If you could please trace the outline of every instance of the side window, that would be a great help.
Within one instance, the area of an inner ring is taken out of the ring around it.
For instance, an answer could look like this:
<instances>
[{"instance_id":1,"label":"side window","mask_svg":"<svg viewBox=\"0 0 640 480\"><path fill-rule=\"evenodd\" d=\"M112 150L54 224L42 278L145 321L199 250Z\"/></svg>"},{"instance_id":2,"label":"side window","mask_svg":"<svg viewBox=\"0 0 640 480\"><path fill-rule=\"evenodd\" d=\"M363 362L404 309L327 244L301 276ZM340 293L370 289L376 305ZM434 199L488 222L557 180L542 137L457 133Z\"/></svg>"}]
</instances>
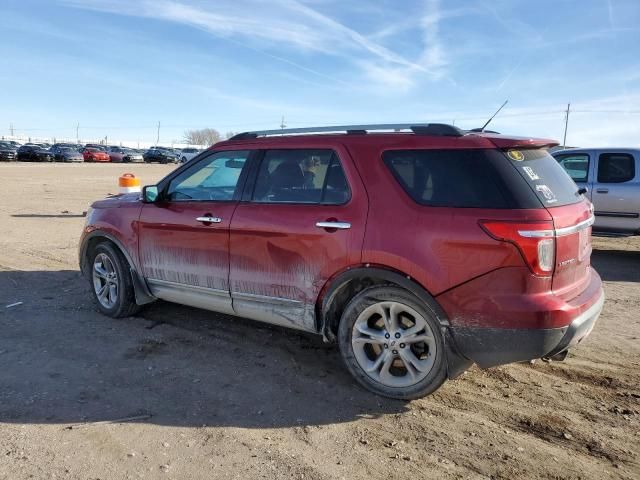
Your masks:
<instances>
[{"instance_id":1,"label":"side window","mask_svg":"<svg viewBox=\"0 0 640 480\"><path fill-rule=\"evenodd\" d=\"M575 182L588 182L589 162L589 154L575 154L559 155L555 157L558 162Z\"/></svg>"},{"instance_id":2,"label":"side window","mask_svg":"<svg viewBox=\"0 0 640 480\"><path fill-rule=\"evenodd\" d=\"M418 203L423 205L445 207L490 208L508 208L508 202L502 193L505 189L501 184L498 174L484 151L468 150L426 150L385 151L383 155L384 162L407 193Z\"/></svg>"},{"instance_id":3,"label":"side window","mask_svg":"<svg viewBox=\"0 0 640 480\"><path fill-rule=\"evenodd\" d=\"M229 151L215 153L187 169L170 181L167 192L168 200L225 201L233 201L241 173L249 155L249 151Z\"/></svg>"},{"instance_id":4,"label":"side window","mask_svg":"<svg viewBox=\"0 0 640 480\"><path fill-rule=\"evenodd\" d=\"M252 198L253 202L270 203L344 204L350 199L350 192L347 181L337 155L331 150L300 149L290 150L270 150L266 151L259 170Z\"/></svg>"},{"instance_id":5,"label":"side window","mask_svg":"<svg viewBox=\"0 0 640 480\"><path fill-rule=\"evenodd\" d=\"M598 169L598 183L620 183L632 180L635 176L635 160L632 155L623 153L604 153L599 156Z\"/></svg>"}]
</instances>

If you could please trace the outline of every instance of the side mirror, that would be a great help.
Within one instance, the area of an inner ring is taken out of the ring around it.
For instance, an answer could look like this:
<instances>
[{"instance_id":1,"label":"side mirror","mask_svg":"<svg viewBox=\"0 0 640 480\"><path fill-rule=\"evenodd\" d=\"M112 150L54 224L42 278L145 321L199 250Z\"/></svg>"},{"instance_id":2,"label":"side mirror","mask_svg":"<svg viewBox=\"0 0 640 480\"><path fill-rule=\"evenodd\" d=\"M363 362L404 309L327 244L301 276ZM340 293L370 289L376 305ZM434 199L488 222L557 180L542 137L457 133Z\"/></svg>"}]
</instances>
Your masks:
<instances>
[{"instance_id":1,"label":"side mirror","mask_svg":"<svg viewBox=\"0 0 640 480\"><path fill-rule=\"evenodd\" d=\"M142 194L142 199L144 203L153 203L157 201L159 197L159 191L157 185L147 186L143 187Z\"/></svg>"}]
</instances>

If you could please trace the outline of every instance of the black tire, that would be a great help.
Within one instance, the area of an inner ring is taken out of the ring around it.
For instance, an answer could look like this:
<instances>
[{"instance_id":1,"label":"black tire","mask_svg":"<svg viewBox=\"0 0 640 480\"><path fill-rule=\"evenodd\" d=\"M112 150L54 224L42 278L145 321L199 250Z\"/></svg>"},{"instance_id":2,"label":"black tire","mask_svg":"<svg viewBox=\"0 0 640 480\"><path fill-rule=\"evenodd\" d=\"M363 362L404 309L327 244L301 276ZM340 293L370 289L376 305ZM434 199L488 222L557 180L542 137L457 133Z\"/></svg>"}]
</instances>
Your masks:
<instances>
[{"instance_id":1,"label":"black tire","mask_svg":"<svg viewBox=\"0 0 640 480\"><path fill-rule=\"evenodd\" d=\"M347 368L354 378L366 389L376 394L393 399L411 400L423 397L434 392L443 384L447 377L447 368L444 341L439 323L430 309L411 293L394 285L382 285L368 288L353 297L343 312L338 329L338 342L342 358ZM379 302L396 302L407 306L414 310L422 316L432 331L434 340L435 350L433 365L426 376L413 385L398 387L389 386L377 381L367 374L357 361L352 344L353 327L360 314L366 309Z\"/></svg>"},{"instance_id":2,"label":"black tire","mask_svg":"<svg viewBox=\"0 0 640 480\"><path fill-rule=\"evenodd\" d=\"M135 302L135 294L129 265L123 254L109 242L102 242L96 246L90 254L88 265L90 269L89 276L89 282L93 298L100 312L113 318L121 318L131 316L140 311L142 307ZM99 254L104 254L108 256L115 268L117 274L118 294L116 301L112 308L108 308L99 301L94 285L93 278L93 271L95 259Z\"/></svg>"}]
</instances>

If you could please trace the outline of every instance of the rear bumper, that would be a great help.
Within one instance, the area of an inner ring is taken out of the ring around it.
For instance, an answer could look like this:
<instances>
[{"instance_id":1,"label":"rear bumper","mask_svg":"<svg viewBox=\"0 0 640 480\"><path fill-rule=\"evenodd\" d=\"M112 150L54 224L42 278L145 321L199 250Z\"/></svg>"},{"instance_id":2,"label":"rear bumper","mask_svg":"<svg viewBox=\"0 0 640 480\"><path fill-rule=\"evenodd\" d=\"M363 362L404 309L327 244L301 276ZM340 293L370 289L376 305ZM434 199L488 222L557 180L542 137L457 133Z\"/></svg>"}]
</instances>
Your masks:
<instances>
[{"instance_id":1,"label":"rear bumper","mask_svg":"<svg viewBox=\"0 0 640 480\"><path fill-rule=\"evenodd\" d=\"M601 313L605 299L599 277L596 276L599 287L594 298L589 299L589 307L585 309L576 309L576 315L567 326L556 328L526 328L522 329L469 327L451 327L451 334L460 353L465 357L476 363L482 368L552 356L561 353L578 344L591 333Z\"/></svg>"}]
</instances>

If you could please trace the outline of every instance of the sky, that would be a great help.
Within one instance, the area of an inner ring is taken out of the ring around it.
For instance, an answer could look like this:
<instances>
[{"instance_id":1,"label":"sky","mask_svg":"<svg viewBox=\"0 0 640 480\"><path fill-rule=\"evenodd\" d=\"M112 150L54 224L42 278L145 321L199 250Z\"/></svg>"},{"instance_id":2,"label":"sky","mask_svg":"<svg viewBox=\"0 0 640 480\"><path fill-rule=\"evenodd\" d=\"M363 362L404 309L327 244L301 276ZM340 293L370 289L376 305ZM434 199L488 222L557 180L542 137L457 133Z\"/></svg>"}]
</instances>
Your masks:
<instances>
[{"instance_id":1,"label":"sky","mask_svg":"<svg viewBox=\"0 0 640 480\"><path fill-rule=\"evenodd\" d=\"M222 133L279 128L283 118L287 127L374 123L444 122L464 128L480 127L505 100L509 102L490 126L502 133L563 139L566 104L571 103L566 145L576 146L640 146L640 1L636 0L368 0L0 0L0 135L20 135L75 139L77 126L80 139L155 143L160 121L160 143L182 142L185 130L212 126Z\"/></svg>"}]
</instances>

